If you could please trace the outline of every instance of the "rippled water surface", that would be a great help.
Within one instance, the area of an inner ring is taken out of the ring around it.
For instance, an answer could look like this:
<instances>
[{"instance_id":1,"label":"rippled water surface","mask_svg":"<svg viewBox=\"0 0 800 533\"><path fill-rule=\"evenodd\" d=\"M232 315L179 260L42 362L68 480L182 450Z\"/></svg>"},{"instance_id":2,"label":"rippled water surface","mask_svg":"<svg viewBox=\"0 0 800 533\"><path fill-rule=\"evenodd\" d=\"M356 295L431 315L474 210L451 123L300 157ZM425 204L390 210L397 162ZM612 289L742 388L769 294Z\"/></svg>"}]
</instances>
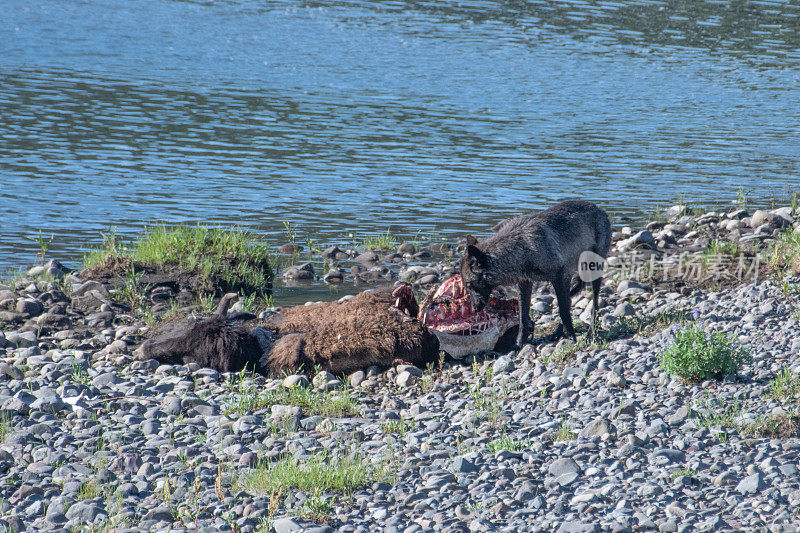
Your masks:
<instances>
[{"instance_id":1,"label":"rippled water surface","mask_svg":"<svg viewBox=\"0 0 800 533\"><path fill-rule=\"evenodd\" d=\"M355 2L108 0L5 0L0 41L0 270L34 262L36 232L54 235L52 254L77 266L82 252L100 242L100 233L110 226L130 238L149 222L235 224L257 231L275 245L286 241L282 221L290 221L301 235L325 243L348 243L347 232L413 235L420 229L453 238L466 232L484 232L499 219L578 195L593 199L613 213L617 226L682 198L708 208L731 203L742 189L753 206L784 202L800 185L800 8L798 2L734 1Z\"/></svg>"}]
</instances>

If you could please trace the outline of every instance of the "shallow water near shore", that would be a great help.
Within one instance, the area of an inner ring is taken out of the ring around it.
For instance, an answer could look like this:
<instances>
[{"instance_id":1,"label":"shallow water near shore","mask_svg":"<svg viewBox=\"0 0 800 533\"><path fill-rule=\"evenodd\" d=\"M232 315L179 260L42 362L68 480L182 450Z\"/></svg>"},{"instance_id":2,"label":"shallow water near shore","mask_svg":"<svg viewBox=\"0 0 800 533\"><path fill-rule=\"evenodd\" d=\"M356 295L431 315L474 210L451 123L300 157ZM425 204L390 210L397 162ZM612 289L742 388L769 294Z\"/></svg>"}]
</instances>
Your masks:
<instances>
[{"instance_id":1,"label":"shallow water near shore","mask_svg":"<svg viewBox=\"0 0 800 533\"><path fill-rule=\"evenodd\" d=\"M387 230L411 240L420 231L451 241L469 232L484 233L498 220L576 196L591 198L609 210L616 226L643 221L656 209L683 199L705 209L732 204L741 188L751 207L783 203L800 185L796 106L800 98L800 8L780 2L532 2L528 3L444 2L122 2L115 0L84 2L11 0L0 34L0 211L0 271L34 263L38 230L54 237L48 254L77 268L82 253L100 243L100 233L115 225L119 236L131 239L149 222L197 223L248 228L276 245L287 242L283 220L297 228L298 240L344 245ZM320 284L281 291L290 298L336 296Z\"/></svg>"}]
</instances>

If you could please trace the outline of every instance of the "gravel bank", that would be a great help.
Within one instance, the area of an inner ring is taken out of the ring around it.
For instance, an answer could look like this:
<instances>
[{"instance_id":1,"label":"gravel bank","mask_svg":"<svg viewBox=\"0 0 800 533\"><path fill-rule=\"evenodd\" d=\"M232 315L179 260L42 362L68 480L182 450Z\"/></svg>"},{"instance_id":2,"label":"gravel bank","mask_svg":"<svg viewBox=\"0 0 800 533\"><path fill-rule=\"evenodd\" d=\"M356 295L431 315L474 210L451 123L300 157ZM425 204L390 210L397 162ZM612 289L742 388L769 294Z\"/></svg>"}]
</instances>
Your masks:
<instances>
[{"instance_id":1,"label":"gravel bank","mask_svg":"<svg viewBox=\"0 0 800 533\"><path fill-rule=\"evenodd\" d=\"M0 526L15 531L86 530L319 531L742 531L795 531L800 501L800 443L792 416L800 397L772 395L771 381L786 368L795 379L800 368L800 325L795 294L771 279L723 284L713 290L687 284L675 288L629 279L606 282L600 326L618 338L600 344L538 343L514 352L445 363L441 368L371 368L337 380L329 375L275 379L245 375L225 375L191 365L159 365L155 361L131 362L130 354L142 338L143 320L123 313L107 286L69 274L53 262L46 282L38 268L13 285L0 286L0 415ZM792 213L684 215L678 208L658 229L619 232L615 249L621 259L635 247L657 254L702 253L715 238L759 248L794 223ZM689 385L667 376L658 366L661 344L677 317L695 310L709 329L725 331L754 356L736 376ZM335 490L274 489L269 480L286 456L302 463L357 464L362 474L343 495ZM536 294L537 325L547 329L556 318L550 295ZM579 295L574 301L575 316L588 317L589 299ZM305 389L303 405L285 392L284 384ZM768 430L770 421L782 421L781 432ZM448 272L432 263L437 279Z\"/></svg>"}]
</instances>

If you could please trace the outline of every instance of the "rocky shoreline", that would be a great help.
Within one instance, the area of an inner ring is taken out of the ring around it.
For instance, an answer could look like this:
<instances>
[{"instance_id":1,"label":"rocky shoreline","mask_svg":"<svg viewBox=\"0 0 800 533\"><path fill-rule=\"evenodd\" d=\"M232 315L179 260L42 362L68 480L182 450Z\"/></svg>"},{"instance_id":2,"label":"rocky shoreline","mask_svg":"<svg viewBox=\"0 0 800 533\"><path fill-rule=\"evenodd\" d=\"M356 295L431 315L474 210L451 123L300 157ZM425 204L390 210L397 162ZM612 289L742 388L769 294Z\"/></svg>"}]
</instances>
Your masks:
<instances>
[{"instance_id":1,"label":"rocky shoreline","mask_svg":"<svg viewBox=\"0 0 800 533\"><path fill-rule=\"evenodd\" d=\"M146 321L116 304L115 288L65 271L54 261L0 288L0 526L9 531L392 531L794 531L800 523L800 443L795 416L800 388L776 395L775 378L800 381L800 318L795 278L778 278L756 260L785 231L797 231L796 210L690 214L677 206L639 232L627 227L616 233L612 264L617 278L604 283L600 327L608 337L601 343L537 342L507 354L489 354L420 369L414 367L372 368L346 376L319 375L270 378L245 374L227 375L190 365L165 365L130 358L147 329ZM666 376L657 359L672 324L694 313L710 330L727 332L754 357L737 375L691 384ZM405 249L359 259L339 250L332 257L370 266L352 269L335 266L328 271L350 280L371 271L375 280L403 279L423 288L451 274L453 258L442 257L424 266L409 264L456 248L450 245L434 250ZM357 464L362 475L345 489L279 489L270 479L287 456L304 463ZM539 331L547 331L557 319L552 296L540 290L533 299ZM590 300L581 294L573 300L575 314L588 322ZM709 250L733 260L717 261Z\"/></svg>"}]
</instances>

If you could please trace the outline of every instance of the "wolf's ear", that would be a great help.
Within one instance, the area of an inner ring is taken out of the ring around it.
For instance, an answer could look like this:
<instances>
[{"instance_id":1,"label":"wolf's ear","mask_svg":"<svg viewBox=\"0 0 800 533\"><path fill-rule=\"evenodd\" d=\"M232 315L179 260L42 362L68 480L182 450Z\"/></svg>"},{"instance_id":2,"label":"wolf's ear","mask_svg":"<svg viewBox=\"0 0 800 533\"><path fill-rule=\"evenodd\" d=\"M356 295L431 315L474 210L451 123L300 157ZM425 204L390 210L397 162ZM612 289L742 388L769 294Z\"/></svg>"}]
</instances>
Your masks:
<instances>
[{"instance_id":1,"label":"wolf's ear","mask_svg":"<svg viewBox=\"0 0 800 533\"><path fill-rule=\"evenodd\" d=\"M475 266L485 267L487 262L487 255L482 251L472 244L468 244L466 250L466 256L468 257L470 265Z\"/></svg>"},{"instance_id":2,"label":"wolf's ear","mask_svg":"<svg viewBox=\"0 0 800 533\"><path fill-rule=\"evenodd\" d=\"M467 245L471 246L475 246L477 243L478 242L476 238L472 235L467 235L466 237L466 241Z\"/></svg>"}]
</instances>

